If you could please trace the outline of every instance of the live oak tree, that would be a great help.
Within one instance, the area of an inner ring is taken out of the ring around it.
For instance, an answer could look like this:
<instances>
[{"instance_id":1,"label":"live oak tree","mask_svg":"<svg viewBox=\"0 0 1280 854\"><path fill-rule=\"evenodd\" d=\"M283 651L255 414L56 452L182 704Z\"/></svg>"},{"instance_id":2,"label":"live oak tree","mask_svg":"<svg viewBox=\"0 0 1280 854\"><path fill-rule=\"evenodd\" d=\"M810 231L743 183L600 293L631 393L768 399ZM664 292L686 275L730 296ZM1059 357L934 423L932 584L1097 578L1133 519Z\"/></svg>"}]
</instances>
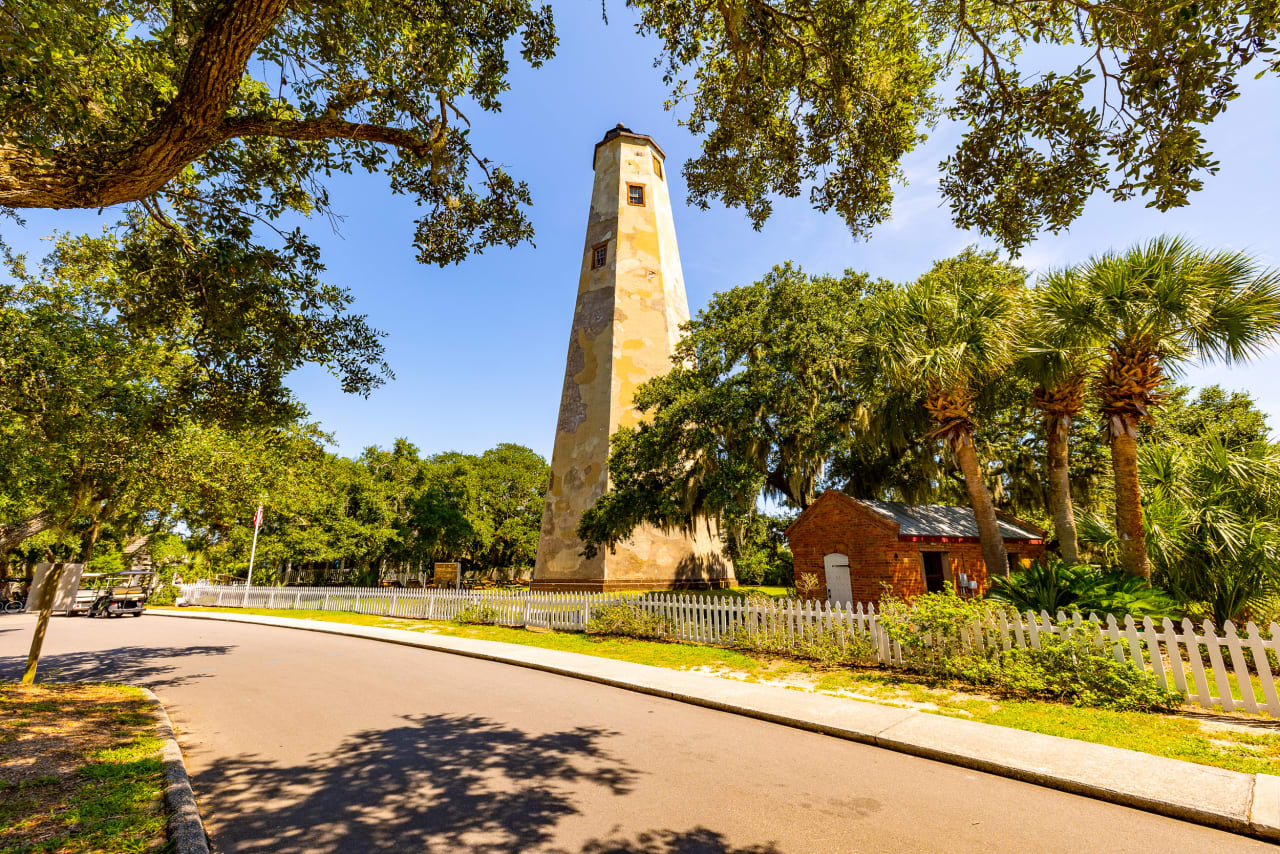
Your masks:
<instances>
[{"instance_id":1,"label":"live oak tree","mask_svg":"<svg viewBox=\"0 0 1280 854\"><path fill-rule=\"evenodd\" d=\"M508 68L508 44L514 38L523 58L536 66L552 55L556 41L550 10L523 0L447 4L433 0L383 0L365 4L323 0L186 0L164 5L136 0L44 2L5 4L0 71L0 208L100 208L132 202L160 218L162 206L203 205L272 218L287 210L329 212L325 176L358 170L384 173L392 191L412 195L425 210L414 239L424 260L448 264L492 244L512 244L528 237L527 188L473 150L465 109L498 110Z\"/></svg>"},{"instance_id":2,"label":"live oak tree","mask_svg":"<svg viewBox=\"0 0 1280 854\"><path fill-rule=\"evenodd\" d=\"M902 162L943 115L967 127L962 142L944 164L943 192L958 225L977 228L1016 250L1041 230L1059 231L1078 216L1089 193L1103 188L1120 200L1142 193L1160 210L1183 204L1217 168L1200 132L1237 96L1239 74L1256 59L1263 74L1276 69L1277 0L1156 1L1013 0L873 0L630 0L641 32L656 37L674 103L688 106L687 125L703 139L703 152L685 167L692 200L743 206L758 225L769 214L773 195L796 196L807 187L817 208L836 211L858 235L887 218ZM422 261L445 264L495 245L513 245L530 237L528 188L475 149L465 110L499 110L512 49L535 68L553 55L557 42L550 8L525 0L447 3L436 0L385 0L364 4L324 0L184 0L167 5L134 0L27 0L3 6L0 33L0 208L102 208L125 203L181 230L185 219L256 217L274 222L285 212L332 214L324 181L335 172L380 172L393 192L412 195L424 209L414 240Z\"/></svg>"},{"instance_id":3,"label":"live oak tree","mask_svg":"<svg viewBox=\"0 0 1280 854\"><path fill-rule=\"evenodd\" d=\"M639 30L658 38L673 105L687 110L687 126L702 138L703 152L684 167L692 201L744 207L757 227L770 215L774 195L795 197L806 189L815 208L837 212L857 236L889 217L895 183L904 179L901 162L944 117L962 125L964 137L943 164L941 191L958 226L977 229L1015 251L1044 229L1056 233L1078 218L1089 195L1101 189L1118 201L1141 195L1160 211L1183 205L1218 168L1201 132L1237 97L1241 72L1274 73L1280 4L1271 0L1147 0L719 0L627 0L640 13Z\"/></svg>"},{"instance_id":4,"label":"live oak tree","mask_svg":"<svg viewBox=\"0 0 1280 854\"><path fill-rule=\"evenodd\" d=\"M305 362L327 366L352 390L367 389L380 381L381 344L360 316L346 314L346 292L323 285L293 260L270 251L247 255L210 248L208 256L175 256L165 230L147 221L121 238L64 237L38 270L30 270L24 257L8 255L8 281L0 280L0 449L12 484L22 484L28 515L0 519L0 550L85 513L94 518L106 508L125 507L126 486L158 472L152 455L182 447L175 437L197 429L275 428L293 424L304 411L284 385L285 376ZM304 302L292 288L300 276L316 283L316 292ZM210 269L228 261L239 265L230 278ZM257 295L244 300L236 282L246 283ZM151 283L164 280L167 297L160 297Z\"/></svg>"},{"instance_id":5,"label":"live oak tree","mask_svg":"<svg viewBox=\"0 0 1280 854\"><path fill-rule=\"evenodd\" d=\"M583 517L578 531L590 552L626 539L639 524L684 528L747 519L762 494L801 510L815 498L822 473L834 450L867 425L871 414L851 368L851 342L860 324L865 299L888 285L849 270L842 277L810 276L788 263L776 267L759 282L717 294L690 324L674 355L672 371L637 388L635 404L647 419L635 428L625 428L612 435L609 468L611 488Z\"/></svg>"},{"instance_id":6,"label":"live oak tree","mask_svg":"<svg viewBox=\"0 0 1280 854\"><path fill-rule=\"evenodd\" d=\"M468 111L498 111L513 50L535 67L551 56L557 41L549 8L523 0L465 3L407 0L350 3L339 0L183 0L161 5L142 0L23 0L0 7L0 211L17 220L24 209L120 208L120 250L132 276L147 287L130 308L131 321L164 326L178 310L201 326L208 355L230 367L244 351L245 320L251 317L274 344L285 346L300 333L291 320L348 297L323 281L319 249L296 223L301 216L337 219L326 186L334 174L360 172L382 174L391 192L411 196L422 211L413 239L421 261L445 266L492 246L512 246L531 238L528 188L473 147ZM366 326L348 323L328 330L349 391L365 393L378 382L377 334Z\"/></svg>"}]
</instances>

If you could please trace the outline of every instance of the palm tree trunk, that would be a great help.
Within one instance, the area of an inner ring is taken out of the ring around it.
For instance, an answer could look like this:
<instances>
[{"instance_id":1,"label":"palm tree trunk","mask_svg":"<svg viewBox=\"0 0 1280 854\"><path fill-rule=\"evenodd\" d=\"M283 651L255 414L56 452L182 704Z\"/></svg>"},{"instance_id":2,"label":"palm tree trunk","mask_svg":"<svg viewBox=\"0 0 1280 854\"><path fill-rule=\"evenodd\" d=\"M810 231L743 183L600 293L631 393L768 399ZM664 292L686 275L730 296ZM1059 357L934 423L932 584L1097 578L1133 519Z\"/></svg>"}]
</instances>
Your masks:
<instances>
[{"instance_id":1,"label":"palm tree trunk","mask_svg":"<svg viewBox=\"0 0 1280 854\"><path fill-rule=\"evenodd\" d=\"M1077 532L1070 490L1069 467L1069 423L1060 417L1045 417L1050 508L1062 558L1069 565L1079 564Z\"/></svg>"},{"instance_id":2,"label":"palm tree trunk","mask_svg":"<svg viewBox=\"0 0 1280 854\"><path fill-rule=\"evenodd\" d=\"M1151 575L1143 524L1138 474L1136 424L1120 416L1113 416L1109 433L1115 485L1116 533L1118 538L1121 568L1127 573L1149 580ZM1124 422L1117 426L1116 421Z\"/></svg>"},{"instance_id":3,"label":"palm tree trunk","mask_svg":"<svg viewBox=\"0 0 1280 854\"><path fill-rule=\"evenodd\" d=\"M978 529L980 542L989 580L999 575L1008 578L1009 568L1007 556L990 493L982 477L981 466L974 447L972 435L969 431L960 431L951 441L952 450L963 475Z\"/></svg>"}]
</instances>

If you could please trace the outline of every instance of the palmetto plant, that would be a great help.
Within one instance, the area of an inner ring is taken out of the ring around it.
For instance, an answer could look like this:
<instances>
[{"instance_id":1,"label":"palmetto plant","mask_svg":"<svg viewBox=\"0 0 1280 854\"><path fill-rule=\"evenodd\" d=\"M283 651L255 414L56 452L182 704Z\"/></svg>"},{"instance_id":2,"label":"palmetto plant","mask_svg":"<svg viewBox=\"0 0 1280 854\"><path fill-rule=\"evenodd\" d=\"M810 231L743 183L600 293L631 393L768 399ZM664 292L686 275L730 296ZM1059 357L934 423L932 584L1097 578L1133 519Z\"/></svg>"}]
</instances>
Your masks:
<instances>
[{"instance_id":1,"label":"palmetto plant","mask_svg":"<svg viewBox=\"0 0 1280 854\"><path fill-rule=\"evenodd\" d=\"M867 364L875 366L878 378L901 390L923 393L923 405L937 426L931 435L945 442L960 469L974 513L989 575L1008 574L1007 560L991 496L974 443L974 399L982 386L1011 368L1021 349L1020 338L1024 304L1023 275L1021 269L999 262L993 254L969 251L940 263L910 286L881 294L875 303L866 332L862 356Z\"/></svg>"},{"instance_id":2,"label":"palmetto plant","mask_svg":"<svg viewBox=\"0 0 1280 854\"><path fill-rule=\"evenodd\" d=\"M1079 281L1051 311L1038 319L1051 334L1097 343L1104 349L1100 367L1091 374L1110 442L1115 483L1115 517L1120 563L1124 571L1150 579L1151 571L1144 533L1138 467L1138 425L1160 405L1167 372L1189 359L1235 361L1246 359L1264 349L1280 331L1280 278L1243 252L1204 252L1181 238L1162 237L1122 253L1109 253L1092 259L1078 270Z\"/></svg>"},{"instance_id":3,"label":"palmetto plant","mask_svg":"<svg viewBox=\"0 0 1280 854\"><path fill-rule=\"evenodd\" d=\"M1166 444L1145 446L1139 456L1139 471L1145 494L1146 522L1150 551L1157 578L1181 599L1205 603L1220 626L1225 620L1239 618L1246 610L1257 613L1268 611L1280 592L1280 450L1263 442L1232 449L1216 438L1206 438L1190 446Z\"/></svg>"},{"instance_id":4,"label":"palmetto plant","mask_svg":"<svg viewBox=\"0 0 1280 854\"><path fill-rule=\"evenodd\" d=\"M1173 615L1178 609L1178 603L1161 590L1153 587L1142 579L1115 571L1101 571L1089 565L1069 565L1062 561L1039 561L1007 578L996 577L986 598L1009 603L1018 611L1048 612L1052 616L1061 611L1122 618L1126 615L1160 617Z\"/></svg>"}]
</instances>

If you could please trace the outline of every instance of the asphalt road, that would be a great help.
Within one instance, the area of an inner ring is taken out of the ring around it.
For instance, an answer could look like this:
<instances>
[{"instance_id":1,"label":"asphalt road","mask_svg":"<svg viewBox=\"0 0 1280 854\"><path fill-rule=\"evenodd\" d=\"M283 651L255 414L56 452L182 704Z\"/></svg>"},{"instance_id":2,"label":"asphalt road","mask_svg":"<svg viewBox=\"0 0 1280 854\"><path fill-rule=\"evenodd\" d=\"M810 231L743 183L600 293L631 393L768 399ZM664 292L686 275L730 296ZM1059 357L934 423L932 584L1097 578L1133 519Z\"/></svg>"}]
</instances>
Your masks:
<instances>
[{"instance_id":1,"label":"asphalt road","mask_svg":"<svg viewBox=\"0 0 1280 854\"><path fill-rule=\"evenodd\" d=\"M149 686L162 698L178 728L206 825L219 851L330 852L398 851L573 852L580 854L766 854L840 851L1053 852L1170 850L1228 852L1275 850L1260 842L1101 802L842 740L536 671L388 644L285 629L148 616L107 620L53 618L39 675L46 680L108 680ZM24 662L34 617L0 615L0 678L15 678Z\"/></svg>"}]
</instances>

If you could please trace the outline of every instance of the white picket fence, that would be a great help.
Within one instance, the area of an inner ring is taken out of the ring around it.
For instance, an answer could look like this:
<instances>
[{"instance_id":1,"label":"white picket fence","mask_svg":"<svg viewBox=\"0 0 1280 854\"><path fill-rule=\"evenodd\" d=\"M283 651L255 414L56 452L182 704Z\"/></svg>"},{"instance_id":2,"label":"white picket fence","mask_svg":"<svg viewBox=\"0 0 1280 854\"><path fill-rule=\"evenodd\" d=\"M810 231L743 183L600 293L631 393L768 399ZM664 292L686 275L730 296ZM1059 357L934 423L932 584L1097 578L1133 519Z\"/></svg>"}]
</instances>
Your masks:
<instances>
[{"instance_id":1,"label":"white picket fence","mask_svg":"<svg viewBox=\"0 0 1280 854\"><path fill-rule=\"evenodd\" d=\"M880 665L902 666L908 654L884 632L874 605L843 606L822 601L790 599L766 601L736 597L713 597L676 593L560 593L519 591L332 587L290 588L205 585L182 585L182 595L189 605L335 611L392 617L450 621L473 604L491 608L489 623L515 627L540 627L563 631L584 631L593 611L607 604L626 601L669 620L677 641L730 646L739 632L768 632L792 642L823 638L864 639ZM1127 662L1152 675L1162 687L1179 692L1202 708L1280 715L1272 658L1280 659L1280 625L1271 622L1267 639L1251 621L1242 635L1230 621L1218 632L1208 619L1198 628L1188 619L1177 625L1167 618L1157 624L1150 618L1105 618L1027 613L1010 617L1000 615L961 633L965 647L1040 648L1043 635L1060 634L1068 628L1089 632L1097 645L1110 650L1117 662Z\"/></svg>"}]
</instances>

